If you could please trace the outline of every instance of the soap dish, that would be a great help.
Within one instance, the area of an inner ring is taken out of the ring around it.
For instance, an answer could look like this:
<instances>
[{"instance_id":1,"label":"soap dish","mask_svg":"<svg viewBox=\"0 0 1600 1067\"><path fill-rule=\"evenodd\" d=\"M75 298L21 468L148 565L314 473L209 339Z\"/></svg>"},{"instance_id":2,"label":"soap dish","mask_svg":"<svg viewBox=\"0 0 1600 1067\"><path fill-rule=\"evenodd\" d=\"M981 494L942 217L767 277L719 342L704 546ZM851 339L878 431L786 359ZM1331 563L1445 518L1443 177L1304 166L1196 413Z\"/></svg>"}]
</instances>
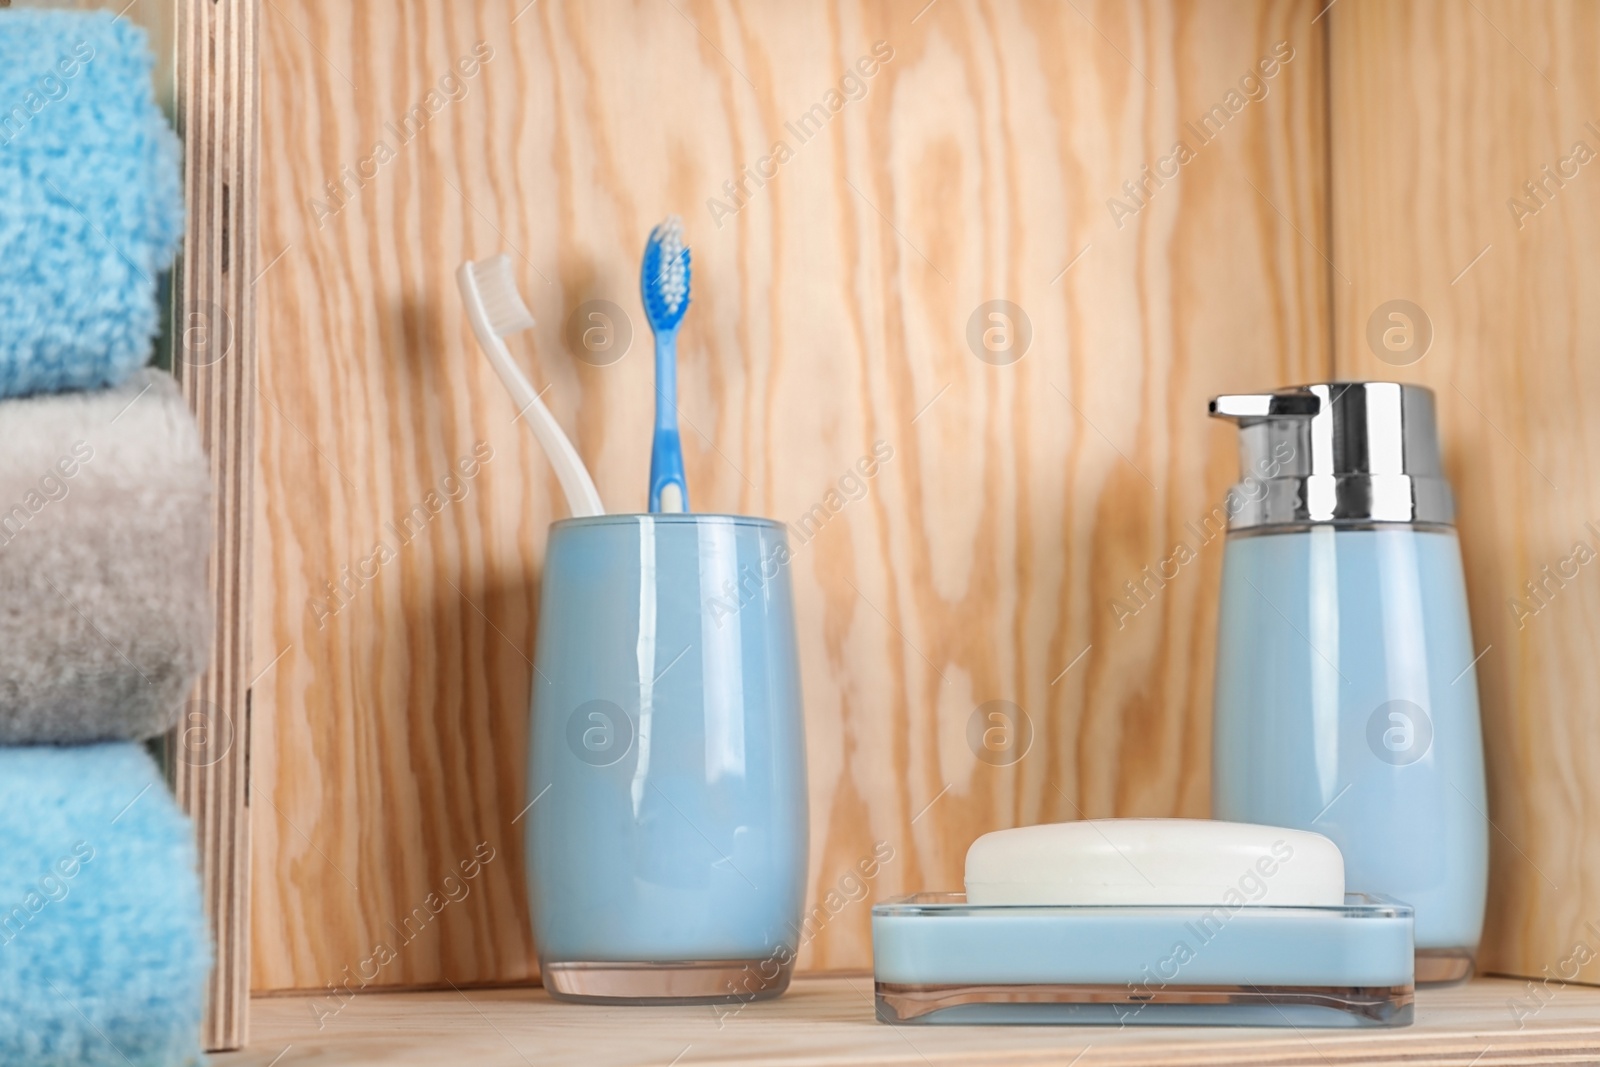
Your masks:
<instances>
[{"instance_id":1,"label":"soap dish","mask_svg":"<svg viewBox=\"0 0 1600 1067\"><path fill-rule=\"evenodd\" d=\"M924 893L881 902L871 910L877 1019L894 1024L1234 1025L1345 1028L1407 1026L1413 1021L1413 912L1410 906L1376 895L1347 894L1343 906L968 905L962 893Z\"/></svg>"}]
</instances>

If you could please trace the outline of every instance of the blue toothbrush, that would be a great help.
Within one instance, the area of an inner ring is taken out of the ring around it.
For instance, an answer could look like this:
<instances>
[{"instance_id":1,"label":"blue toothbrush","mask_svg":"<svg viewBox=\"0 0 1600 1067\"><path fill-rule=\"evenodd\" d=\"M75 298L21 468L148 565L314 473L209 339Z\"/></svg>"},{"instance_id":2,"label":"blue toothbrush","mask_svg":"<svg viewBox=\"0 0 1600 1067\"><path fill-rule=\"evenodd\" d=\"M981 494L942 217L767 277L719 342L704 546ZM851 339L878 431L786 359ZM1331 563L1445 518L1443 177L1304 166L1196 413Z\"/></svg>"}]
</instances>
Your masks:
<instances>
[{"instance_id":1,"label":"blue toothbrush","mask_svg":"<svg viewBox=\"0 0 1600 1067\"><path fill-rule=\"evenodd\" d=\"M687 512L689 505L677 420L676 389L676 347L678 330L689 303L691 266L689 249L684 244L682 218L673 215L652 230L645 249L641 271L641 291L646 318L654 334L657 388L655 425L650 468L649 512Z\"/></svg>"}]
</instances>

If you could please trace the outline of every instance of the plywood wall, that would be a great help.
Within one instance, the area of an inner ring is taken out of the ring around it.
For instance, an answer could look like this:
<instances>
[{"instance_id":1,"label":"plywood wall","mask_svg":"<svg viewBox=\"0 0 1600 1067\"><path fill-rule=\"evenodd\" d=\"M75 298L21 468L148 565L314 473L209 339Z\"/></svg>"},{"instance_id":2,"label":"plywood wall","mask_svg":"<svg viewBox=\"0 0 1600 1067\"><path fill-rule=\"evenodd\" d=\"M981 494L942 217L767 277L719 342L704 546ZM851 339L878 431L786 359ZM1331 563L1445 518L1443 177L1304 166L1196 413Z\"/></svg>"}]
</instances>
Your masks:
<instances>
[{"instance_id":1,"label":"plywood wall","mask_svg":"<svg viewBox=\"0 0 1600 1067\"><path fill-rule=\"evenodd\" d=\"M1080 815L1202 815L1207 811L1211 664L1220 540L1135 613L1114 607L1128 582L1169 556L1235 477L1234 435L1204 417L1208 394L1323 376L1330 370L1321 5L1303 2L679 2L540 0L337 4L276 0L264 6L260 437L254 709L254 986L315 990L340 981L482 841L496 853L470 892L382 969L374 985L498 983L535 977L520 848L526 715L545 527L563 514L556 481L471 341L451 275L461 259L510 252L539 327L512 346L586 459L611 510L644 504L653 384L635 277L644 234L669 211L684 214L695 257L695 301L682 337L680 385L689 481L697 507L798 519L881 440L894 458L801 552L794 574L807 716L814 900L883 840L895 849L871 895L959 886L965 846L982 831ZM1019 704L1035 731L1030 751L1009 767L978 761L966 740L973 709L992 699ZM566 337L575 311L606 299L631 317L633 347L608 367L580 362ZM1024 309L1032 341L1015 363L980 361L966 340L973 313L993 299ZM812 970L869 965L865 904L830 920L799 957ZM480 442L494 453L463 493L401 547L386 524L425 498ZM803 145L785 130L876 48L893 56ZM738 205L722 189L782 138L794 154ZM1193 157L1136 200L1123 190L1181 142ZM438 108L414 137L394 128L433 91ZM1187 126L1220 106L1229 121L1204 139ZM1276 55L1272 78L1240 81ZM379 541L395 559L372 567Z\"/></svg>"},{"instance_id":2,"label":"plywood wall","mask_svg":"<svg viewBox=\"0 0 1600 1067\"><path fill-rule=\"evenodd\" d=\"M1344 0L1329 14L1331 67L1336 356L1341 374L1420 381L1438 392L1447 469L1456 489L1473 619L1489 766L1492 880L1482 965L1505 973L1600 981L1600 856L1593 814L1600 809L1600 566L1579 552L1600 553L1600 371L1594 342L1600 322L1600 72L1593 61L1600 34L1600 7L1575 0L1389 3L1385 0ZM1412 302L1431 325L1432 347L1380 360L1367 340L1368 323L1379 308L1397 298Z\"/></svg>"}]
</instances>

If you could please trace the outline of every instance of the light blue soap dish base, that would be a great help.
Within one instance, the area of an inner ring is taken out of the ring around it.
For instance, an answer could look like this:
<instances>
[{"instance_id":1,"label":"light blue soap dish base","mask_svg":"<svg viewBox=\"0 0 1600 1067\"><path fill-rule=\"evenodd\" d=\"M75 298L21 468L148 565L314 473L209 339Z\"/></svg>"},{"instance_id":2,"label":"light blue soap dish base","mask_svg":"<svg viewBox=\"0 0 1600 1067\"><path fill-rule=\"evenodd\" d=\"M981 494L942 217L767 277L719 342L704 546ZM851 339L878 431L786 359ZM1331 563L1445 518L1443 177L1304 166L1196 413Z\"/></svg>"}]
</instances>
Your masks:
<instances>
[{"instance_id":1,"label":"light blue soap dish base","mask_svg":"<svg viewBox=\"0 0 1600 1067\"><path fill-rule=\"evenodd\" d=\"M968 906L963 894L921 894L877 904L872 917L877 1018L893 1024L1201 1025L1348 1028L1409 1026L1413 1019L1413 920L1411 907L1377 896L1353 894L1334 907L1224 906Z\"/></svg>"}]
</instances>

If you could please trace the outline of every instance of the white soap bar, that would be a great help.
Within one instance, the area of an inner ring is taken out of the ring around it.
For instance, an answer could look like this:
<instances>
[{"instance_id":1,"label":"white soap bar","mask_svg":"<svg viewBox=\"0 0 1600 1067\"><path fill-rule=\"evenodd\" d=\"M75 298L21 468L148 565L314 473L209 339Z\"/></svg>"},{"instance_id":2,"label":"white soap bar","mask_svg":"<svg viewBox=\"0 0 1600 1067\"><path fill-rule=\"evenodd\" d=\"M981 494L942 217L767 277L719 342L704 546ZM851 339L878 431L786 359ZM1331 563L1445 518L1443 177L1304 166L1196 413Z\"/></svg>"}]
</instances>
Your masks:
<instances>
[{"instance_id":1,"label":"white soap bar","mask_svg":"<svg viewBox=\"0 0 1600 1067\"><path fill-rule=\"evenodd\" d=\"M1214 905L1335 906L1344 904L1344 866L1339 847L1321 834L1275 827L1201 820L1163 819L1111 819L1040 825L996 831L976 839L966 855L965 888L968 903L978 905Z\"/></svg>"}]
</instances>

